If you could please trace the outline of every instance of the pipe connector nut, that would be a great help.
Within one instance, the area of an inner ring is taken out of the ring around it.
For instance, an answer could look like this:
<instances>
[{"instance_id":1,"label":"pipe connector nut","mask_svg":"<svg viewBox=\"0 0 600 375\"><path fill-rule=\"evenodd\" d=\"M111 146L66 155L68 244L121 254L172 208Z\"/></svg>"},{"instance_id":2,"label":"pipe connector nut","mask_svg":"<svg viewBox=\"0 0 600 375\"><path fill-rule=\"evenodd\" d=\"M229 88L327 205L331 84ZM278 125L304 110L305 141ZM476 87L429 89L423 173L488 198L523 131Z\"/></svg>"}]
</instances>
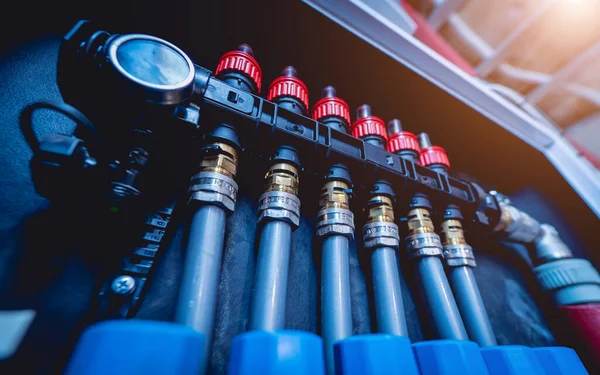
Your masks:
<instances>
[{"instance_id":1,"label":"pipe connector nut","mask_svg":"<svg viewBox=\"0 0 600 375\"><path fill-rule=\"evenodd\" d=\"M406 249L409 257L414 258L431 256L442 257L443 255L443 247L439 236L434 233L418 233L407 236L405 240Z\"/></svg>"},{"instance_id":2,"label":"pipe connector nut","mask_svg":"<svg viewBox=\"0 0 600 375\"><path fill-rule=\"evenodd\" d=\"M326 208L319 211L317 215L317 236L342 235L353 239L355 229L353 212L344 208Z\"/></svg>"},{"instance_id":3,"label":"pipe connector nut","mask_svg":"<svg viewBox=\"0 0 600 375\"><path fill-rule=\"evenodd\" d=\"M370 249L380 247L390 247L399 250L400 240L398 228L397 224L390 222L376 221L367 224L363 226L363 240L365 249Z\"/></svg>"},{"instance_id":4,"label":"pipe connector nut","mask_svg":"<svg viewBox=\"0 0 600 375\"><path fill-rule=\"evenodd\" d=\"M472 249L472 247L466 244L448 244L443 246L443 252L444 260L447 266L452 267L458 267L463 266L476 267L476 263L474 255Z\"/></svg>"},{"instance_id":5,"label":"pipe connector nut","mask_svg":"<svg viewBox=\"0 0 600 375\"><path fill-rule=\"evenodd\" d=\"M238 186L236 182L231 178L219 173L213 172L200 172L191 178L189 191L190 196L187 204L192 204L198 202L215 205L224 209L231 215L235 209Z\"/></svg>"},{"instance_id":6,"label":"pipe connector nut","mask_svg":"<svg viewBox=\"0 0 600 375\"><path fill-rule=\"evenodd\" d=\"M265 220L276 220L285 222L291 225L294 230L298 228L300 220L300 200L296 195L281 191L268 191L260 196L257 218L258 222L260 223Z\"/></svg>"}]
</instances>

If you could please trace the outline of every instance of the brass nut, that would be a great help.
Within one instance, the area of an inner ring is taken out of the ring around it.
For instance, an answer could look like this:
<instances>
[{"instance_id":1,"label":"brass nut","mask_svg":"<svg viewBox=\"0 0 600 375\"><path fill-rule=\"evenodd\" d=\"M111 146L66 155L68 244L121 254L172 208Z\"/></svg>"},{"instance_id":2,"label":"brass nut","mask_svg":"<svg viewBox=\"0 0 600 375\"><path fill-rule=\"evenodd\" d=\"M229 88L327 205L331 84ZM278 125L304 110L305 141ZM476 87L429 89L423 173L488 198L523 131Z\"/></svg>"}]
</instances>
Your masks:
<instances>
[{"instance_id":1,"label":"brass nut","mask_svg":"<svg viewBox=\"0 0 600 375\"><path fill-rule=\"evenodd\" d=\"M280 191L292 194L297 196L298 194L299 182L298 171L296 167L287 163L277 163L272 165L265 176L265 191Z\"/></svg>"},{"instance_id":2,"label":"brass nut","mask_svg":"<svg viewBox=\"0 0 600 375\"><path fill-rule=\"evenodd\" d=\"M434 226L432 221L428 210L423 208L418 208L411 210L408 214L408 222L409 234L430 233L435 233Z\"/></svg>"},{"instance_id":3,"label":"brass nut","mask_svg":"<svg viewBox=\"0 0 600 375\"><path fill-rule=\"evenodd\" d=\"M453 219L442 221L440 236L444 245L460 245L467 244L464 235L462 224L459 220Z\"/></svg>"},{"instance_id":4,"label":"brass nut","mask_svg":"<svg viewBox=\"0 0 600 375\"><path fill-rule=\"evenodd\" d=\"M377 195L370 198L368 202L368 211L369 211L367 223L376 222L394 222L393 203L391 198L387 196Z\"/></svg>"},{"instance_id":5,"label":"brass nut","mask_svg":"<svg viewBox=\"0 0 600 375\"><path fill-rule=\"evenodd\" d=\"M213 143L206 148L208 151L206 156L202 160L200 164L200 172L213 172L221 174L233 179L236 175L237 171L237 152L235 148L225 143Z\"/></svg>"},{"instance_id":6,"label":"brass nut","mask_svg":"<svg viewBox=\"0 0 600 375\"><path fill-rule=\"evenodd\" d=\"M349 209L349 202L350 198L348 194L349 185L341 181L327 181L321 190L321 195L319 201L319 205L322 209L329 208L342 208Z\"/></svg>"}]
</instances>

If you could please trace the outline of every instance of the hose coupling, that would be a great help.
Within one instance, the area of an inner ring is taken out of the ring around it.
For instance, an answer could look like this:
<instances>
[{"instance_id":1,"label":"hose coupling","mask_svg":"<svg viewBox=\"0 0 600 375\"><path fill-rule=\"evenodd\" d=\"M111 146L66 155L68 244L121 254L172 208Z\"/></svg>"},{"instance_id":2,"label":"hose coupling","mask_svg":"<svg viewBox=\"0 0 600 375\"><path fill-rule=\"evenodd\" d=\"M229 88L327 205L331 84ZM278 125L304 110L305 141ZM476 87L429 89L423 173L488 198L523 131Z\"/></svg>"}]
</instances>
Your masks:
<instances>
[{"instance_id":1,"label":"hose coupling","mask_svg":"<svg viewBox=\"0 0 600 375\"><path fill-rule=\"evenodd\" d=\"M394 223L393 202L394 195L391 184L381 180L376 182L371 192L371 195L367 203L368 209L368 217L366 223L363 227L363 241L365 249L370 249L380 247L390 247L395 249L399 249L400 241L398 226Z\"/></svg>"},{"instance_id":2,"label":"hose coupling","mask_svg":"<svg viewBox=\"0 0 600 375\"><path fill-rule=\"evenodd\" d=\"M319 199L320 209L317 214L317 236L342 235L353 239L355 227L354 224L354 216L352 212L349 208L350 193L350 186L345 180L327 180L321 191L320 201Z\"/></svg>"},{"instance_id":3,"label":"hose coupling","mask_svg":"<svg viewBox=\"0 0 600 375\"><path fill-rule=\"evenodd\" d=\"M297 163L298 157L295 151L289 148L282 147L278 151L274 159L275 163L270 167L265 177L265 191L259 199L259 207L257 216L259 224L264 220L280 220L288 223L295 229L299 226L300 216L300 201L298 197L299 180Z\"/></svg>"},{"instance_id":4,"label":"hose coupling","mask_svg":"<svg viewBox=\"0 0 600 375\"><path fill-rule=\"evenodd\" d=\"M435 233L433 223L428 210L424 208L415 208L408 212L408 221L409 235L405 238L405 243L409 258L415 258L431 256L442 257L443 253L443 247L439 236Z\"/></svg>"},{"instance_id":5,"label":"hose coupling","mask_svg":"<svg viewBox=\"0 0 600 375\"><path fill-rule=\"evenodd\" d=\"M189 190L190 195L188 203L201 202L218 206L224 209L231 214L235 208L238 186L234 179L237 171L237 152L236 148L226 143L218 142L207 144L203 149L205 155L200 164L200 172L193 176L191 179Z\"/></svg>"},{"instance_id":6,"label":"hose coupling","mask_svg":"<svg viewBox=\"0 0 600 375\"><path fill-rule=\"evenodd\" d=\"M509 203L502 201L499 203L501 211L500 221L494 229L494 232L499 232L504 236L506 240L514 241L522 243L532 243L541 236L543 232L539 222L526 213L518 209Z\"/></svg>"},{"instance_id":7,"label":"hose coupling","mask_svg":"<svg viewBox=\"0 0 600 375\"><path fill-rule=\"evenodd\" d=\"M476 267L476 263L472 248L465 240L464 233L460 220L450 219L442 222L441 229L441 236L443 247L443 254L446 265L450 267L456 267L465 266Z\"/></svg>"}]
</instances>

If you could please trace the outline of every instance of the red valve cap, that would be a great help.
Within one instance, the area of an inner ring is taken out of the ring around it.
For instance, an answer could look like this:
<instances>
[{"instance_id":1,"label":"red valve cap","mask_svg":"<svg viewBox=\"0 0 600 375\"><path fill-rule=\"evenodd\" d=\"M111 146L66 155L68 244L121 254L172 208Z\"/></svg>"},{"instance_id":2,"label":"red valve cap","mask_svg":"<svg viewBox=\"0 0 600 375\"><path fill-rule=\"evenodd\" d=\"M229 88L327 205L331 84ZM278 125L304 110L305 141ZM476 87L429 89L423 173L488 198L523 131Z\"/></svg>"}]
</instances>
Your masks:
<instances>
[{"instance_id":1,"label":"red valve cap","mask_svg":"<svg viewBox=\"0 0 600 375\"><path fill-rule=\"evenodd\" d=\"M388 136L387 149L389 152L394 153L405 150L412 150L419 154L420 150L416 135L410 132L406 131L402 131Z\"/></svg>"},{"instance_id":2,"label":"red valve cap","mask_svg":"<svg viewBox=\"0 0 600 375\"><path fill-rule=\"evenodd\" d=\"M317 102L314 106L312 116L314 120L319 121L327 117L337 117L343 119L348 124L350 124L350 112L348 104L344 100L340 98L334 97L324 97Z\"/></svg>"},{"instance_id":3,"label":"red valve cap","mask_svg":"<svg viewBox=\"0 0 600 375\"><path fill-rule=\"evenodd\" d=\"M387 132L386 127L382 119L378 117L374 116L368 116L361 118L357 119L352 126L351 135L357 138L362 138L371 135L379 136L386 140L387 140Z\"/></svg>"},{"instance_id":4,"label":"red valve cap","mask_svg":"<svg viewBox=\"0 0 600 375\"><path fill-rule=\"evenodd\" d=\"M247 76L256 84L257 92L260 92L262 79L262 71L259 65L253 56L243 51L237 50L233 50L226 53L221 57L214 74L217 76L222 72L233 71L239 72Z\"/></svg>"},{"instance_id":5,"label":"red valve cap","mask_svg":"<svg viewBox=\"0 0 600 375\"><path fill-rule=\"evenodd\" d=\"M301 80L296 77L286 75L278 77L272 82L269 88L267 99L270 101L274 101L278 98L285 96L293 97L302 102L306 110L308 110L308 90L305 84Z\"/></svg>"},{"instance_id":6,"label":"red valve cap","mask_svg":"<svg viewBox=\"0 0 600 375\"><path fill-rule=\"evenodd\" d=\"M434 164L440 164L445 165L449 170L450 164L446 151L442 147L438 146L430 146L420 150L419 164L427 167Z\"/></svg>"}]
</instances>

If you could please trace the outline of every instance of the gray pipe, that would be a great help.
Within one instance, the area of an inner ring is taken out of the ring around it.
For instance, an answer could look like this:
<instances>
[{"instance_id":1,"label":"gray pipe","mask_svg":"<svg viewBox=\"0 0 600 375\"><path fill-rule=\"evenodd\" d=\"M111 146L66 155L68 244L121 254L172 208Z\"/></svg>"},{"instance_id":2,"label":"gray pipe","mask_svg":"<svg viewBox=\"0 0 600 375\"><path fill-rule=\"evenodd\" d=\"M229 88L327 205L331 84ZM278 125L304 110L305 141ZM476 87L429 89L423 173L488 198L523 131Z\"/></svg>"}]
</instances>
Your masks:
<instances>
[{"instance_id":1,"label":"gray pipe","mask_svg":"<svg viewBox=\"0 0 600 375\"><path fill-rule=\"evenodd\" d=\"M393 248L385 247L381 247L374 250L372 254L372 266L374 297L375 301L376 319L378 332L400 336L408 336L408 332L402 298L396 253Z\"/></svg>"},{"instance_id":2,"label":"gray pipe","mask_svg":"<svg viewBox=\"0 0 600 375\"><path fill-rule=\"evenodd\" d=\"M201 364L200 374L204 374L209 361L212 344L212 339L219 281L226 223L226 212L221 208L211 205L201 205L193 215L190 226L184 266L178 302L176 308L175 321L192 328L206 336L206 343Z\"/></svg>"},{"instance_id":3,"label":"gray pipe","mask_svg":"<svg viewBox=\"0 0 600 375\"><path fill-rule=\"evenodd\" d=\"M467 266L462 266L458 267L449 267L448 272L451 285L461 314L464 320L469 337L481 346L496 346L497 342L493 331L477 284L471 268Z\"/></svg>"},{"instance_id":4,"label":"gray pipe","mask_svg":"<svg viewBox=\"0 0 600 375\"><path fill-rule=\"evenodd\" d=\"M337 341L352 335L352 319L350 293L349 266L349 240L346 236L336 235L326 236L323 242L322 257L321 305L322 325L321 329L326 355L328 374L335 374L334 363L333 344Z\"/></svg>"},{"instance_id":5,"label":"gray pipe","mask_svg":"<svg viewBox=\"0 0 600 375\"><path fill-rule=\"evenodd\" d=\"M427 308L429 309L438 338L443 339L468 340L467 334L453 295L444 271L440 257L426 256L417 259L416 264L423 293L427 303Z\"/></svg>"},{"instance_id":6,"label":"gray pipe","mask_svg":"<svg viewBox=\"0 0 600 375\"><path fill-rule=\"evenodd\" d=\"M272 331L284 328L285 320L285 312L292 229L290 224L280 221L269 221L264 226L261 233L252 299L250 330L263 330Z\"/></svg>"}]
</instances>

